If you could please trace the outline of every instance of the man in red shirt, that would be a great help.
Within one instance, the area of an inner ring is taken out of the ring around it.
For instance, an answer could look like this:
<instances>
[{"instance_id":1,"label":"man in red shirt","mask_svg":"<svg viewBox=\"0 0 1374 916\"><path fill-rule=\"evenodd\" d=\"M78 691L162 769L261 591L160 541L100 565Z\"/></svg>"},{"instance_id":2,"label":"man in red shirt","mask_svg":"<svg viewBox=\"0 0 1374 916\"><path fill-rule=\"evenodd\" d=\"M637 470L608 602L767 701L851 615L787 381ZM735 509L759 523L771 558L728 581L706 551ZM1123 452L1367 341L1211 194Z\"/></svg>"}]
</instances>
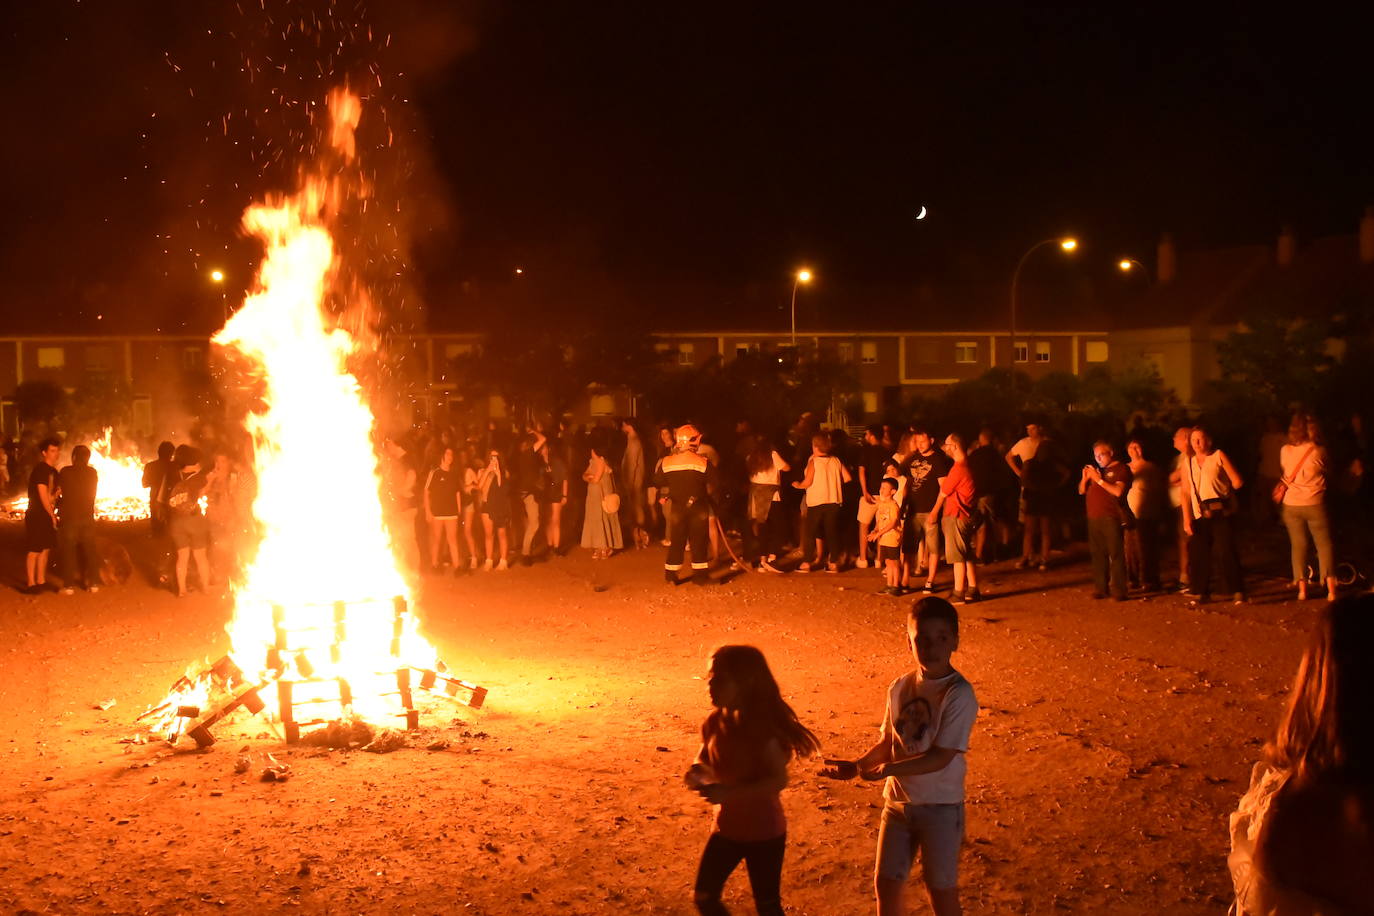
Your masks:
<instances>
[{"instance_id":1,"label":"man in red shirt","mask_svg":"<svg viewBox=\"0 0 1374 916\"><path fill-rule=\"evenodd\" d=\"M1089 539L1094 579L1094 599L1104 599L1109 590L1114 600L1125 601L1127 594L1127 581L1122 528L1127 519L1124 498L1131 485L1132 474L1128 466L1115 459L1112 444L1100 439L1093 447L1094 463L1084 466L1078 490L1085 498Z\"/></svg>"},{"instance_id":2,"label":"man in red shirt","mask_svg":"<svg viewBox=\"0 0 1374 916\"><path fill-rule=\"evenodd\" d=\"M952 433L945 438L942 449L953 462L946 476L939 480L940 493L926 520L927 529L940 523L944 534L947 561L953 570L954 580L954 591L950 599L951 603L967 604L980 600L974 561L973 542L979 521L974 510L976 497L974 481L967 463L967 456L962 436Z\"/></svg>"}]
</instances>

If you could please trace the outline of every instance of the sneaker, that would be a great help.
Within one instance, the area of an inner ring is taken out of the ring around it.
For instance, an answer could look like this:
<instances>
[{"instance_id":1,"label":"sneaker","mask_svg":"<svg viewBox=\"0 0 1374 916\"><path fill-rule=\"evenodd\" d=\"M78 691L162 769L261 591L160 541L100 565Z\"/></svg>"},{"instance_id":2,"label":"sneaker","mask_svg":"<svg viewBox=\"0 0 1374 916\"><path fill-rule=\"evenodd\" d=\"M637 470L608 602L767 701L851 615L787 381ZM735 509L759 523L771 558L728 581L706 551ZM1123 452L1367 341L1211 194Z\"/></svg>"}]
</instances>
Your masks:
<instances>
[{"instance_id":1,"label":"sneaker","mask_svg":"<svg viewBox=\"0 0 1374 916\"><path fill-rule=\"evenodd\" d=\"M88 593L95 594L100 591L100 586L96 584L92 584L85 587Z\"/></svg>"},{"instance_id":2,"label":"sneaker","mask_svg":"<svg viewBox=\"0 0 1374 916\"><path fill-rule=\"evenodd\" d=\"M1236 592L1233 596L1233 604L1238 605L1246 604L1246 598L1243 592Z\"/></svg>"},{"instance_id":3,"label":"sneaker","mask_svg":"<svg viewBox=\"0 0 1374 916\"><path fill-rule=\"evenodd\" d=\"M966 592L964 600L965 604L975 603L981 600L982 596L977 588L974 588Z\"/></svg>"},{"instance_id":4,"label":"sneaker","mask_svg":"<svg viewBox=\"0 0 1374 916\"><path fill-rule=\"evenodd\" d=\"M884 585L875 592L879 595L893 595L896 593L894 587L888 585Z\"/></svg>"},{"instance_id":5,"label":"sneaker","mask_svg":"<svg viewBox=\"0 0 1374 916\"><path fill-rule=\"evenodd\" d=\"M759 566L761 571L774 574L780 574L782 571L773 565L767 557L760 560Z\"/></svg>"},{"instance_id":6,"label":"sneaker","mask_svg":"<svg viewBox=\"0 0 1374 916\"><path fill-rule=\"evenodd\" d=\"M65 586L59 590L62 595L74 595L75 591L73 587L69 586Z\"/></svg>"},{"instance_id":7,"label":"sneaker","mask_svg":"<svg viewBox=\"0 0 1374 916\"><path fill-rule=\"evenodd\" d=\"M810 573L812 570L812 566L809 562L804 562L797 567L797 572L804 573Z\"/></svg>"},{"instance_id":8,"label":"sneaker","mask_svg":"<svg viewBox=\"0 0 1374 916\"><path fill-rule=\"evenodd\" d=\"M826 568L825 572L829 574L837 574L839 571L839 566L835 563L830 563Z\"/></svg>"},{"instance_id":9,"label":"sneaker","mask_svg":"<svg viewBox=\"0 0 1374 916\"><path fill-rule=\"evenodd\" d=\"M927 581L923 586L921 590L923 594L931 595L935 593L935 589L933 581Z\"/></svg>"},{"instance_id":10,"label":"sneaker","mask_svg":"<svg viewBox=\"0 0 1374 916\"><path fill-rule=\"evenodd\" d=\"M966 601L966 597L965 593L959 592L953 592L950 597L949 600L951 604L964 604Z\"/></svg>"},{"instance_id":11,"label":"sneaker","mask_svg":"<svg viewBox=\"0 0 1374 916\"><path fill-rule=\"evenodd\" d=\"M1046 572L1048 569L1048 565L1046 561L1042 559L1037 567L1038 571L1042 572Z\"/></svg>"},{"instance_id":12,"label":"sneaker","mask_svg":"<svg viewBox=\"0 0 1374 916\"><path fill-rule=\"evenodd\" d=\"M1030 558L1022 557L1015 562L1014 567L1015 569L1022 570L1027 569L1031 564Z\"/></svg>"},{"instance_id":13,"label":"sneaker","mask_svg":"<svg viewBox=\"0 0 1374 916\"><path fill-rule=\"evenodd\" d=\"M864 557L860 557L856 559L855 566L860 569L865 569L869 567L869 561Z\"/></svg>"}]
</instances>

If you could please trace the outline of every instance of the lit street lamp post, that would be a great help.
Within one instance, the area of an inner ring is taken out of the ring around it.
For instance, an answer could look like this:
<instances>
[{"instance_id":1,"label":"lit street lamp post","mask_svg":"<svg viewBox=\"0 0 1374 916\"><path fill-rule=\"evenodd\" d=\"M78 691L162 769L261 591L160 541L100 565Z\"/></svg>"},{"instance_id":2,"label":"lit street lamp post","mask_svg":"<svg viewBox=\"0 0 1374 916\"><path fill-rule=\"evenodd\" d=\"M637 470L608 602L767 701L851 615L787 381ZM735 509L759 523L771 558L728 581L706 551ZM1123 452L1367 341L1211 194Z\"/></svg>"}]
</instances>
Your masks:
<instances>
[{"instance_id":1,"label":"lit street lamp post","mask_svg":"<svg viewBox=\"0 0 1374 916\"><path fill-rule=\"evenodd\" d=\"M1031 246L1020 258L1013 274L1010 290L1010 319L1009 366L1014 370L1016 361L1015 350L1015 341L1017 321L1017 294L1020 274L1025 264L1031 255L1040 248L1047 245L1056 244L1065 252L1073 252L1077 246L1077 240L1073 238L1049 238L1041 241Z\"/></svg>"},{"instance_id":2,"label":"lit street lamp post","mask_svg":"<svg viewBox=\"0 0 1374 916\"><path fill-rule=\"evenodd\" d=\"M1118 268L1124 273L1128 274L1134 272L1137 268L1143 274L1148 284L1152 280L1151 275L1149 270L1143 263L1136 259L1130 258L1122 258L1118 263Z\"/></svg>"},{"instance_id":3,"label":"lit street lamp post","mask_svg":"<svg viewBox=\"0 0 1374 916\"><path fill-rule=\"evenodd\" d=\"M804 268L797 271L794 277L791 299L791 345L795 355L797 345L796 336L796 324L795 309L798 284L809 284L813 276L810 270Z\"/></svg>"},{"instance_id":4,"label":"lit street lamp post","mask_svg":"<svg viewBox=\"0 0 1374 916\"><path fill-rule=\"evenodd\" d=\"M221 290L223 317L225 322L227 323L229 316L227 304L227 291L224 286L225 274L220 269L213 269L210 274L210 278L215 284L219 285Z\"/></svg>"}]
</instances>

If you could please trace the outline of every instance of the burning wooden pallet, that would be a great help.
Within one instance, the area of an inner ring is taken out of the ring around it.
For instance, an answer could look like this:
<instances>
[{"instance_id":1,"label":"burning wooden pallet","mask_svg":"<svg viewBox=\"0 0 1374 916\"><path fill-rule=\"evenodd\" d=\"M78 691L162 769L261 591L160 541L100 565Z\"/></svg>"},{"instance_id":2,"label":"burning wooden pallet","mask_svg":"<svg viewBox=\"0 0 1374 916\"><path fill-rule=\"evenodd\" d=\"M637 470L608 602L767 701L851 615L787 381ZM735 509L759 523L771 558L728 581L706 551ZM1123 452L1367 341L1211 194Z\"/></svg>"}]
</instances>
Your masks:
<instances>
[{"instance_id":1,"label":"burning wooden pallet","mask_svg":"<svg viewBox=\"0 0 1374 916\"><path fill-rule=\"evenodd\" d=\"M407 603L399 596L392 601L393 619L388 657L397 661L396 667L344 676L325 673L340 662L342 645L347 639L348 604L340 601L330 606L333 615L327 628L318 618L313 625L288 627L285 608L273 607L274 644L266 646L263 673L258 680L249 680L234 659L226 655L202 671L181 677L173 686L167 700L138 717L141 721L160 715L167 739L173 743L185 734L203 748L215 743L210 728L241 706L256 715L267 707L261 693L274 683L277 696L276 717L282 722L288 744L300 741L304 730L326 725L353 715L359 694L367 696L374 710L380 703L390 707L385 714L398 720L397 726L410 730L418 729L420 712L415 705L415 690L443 696L474 709L482 708L487 689L448 675L440 662L436 668L418 667L401 660Z\"/></svg>"}]
</instances>

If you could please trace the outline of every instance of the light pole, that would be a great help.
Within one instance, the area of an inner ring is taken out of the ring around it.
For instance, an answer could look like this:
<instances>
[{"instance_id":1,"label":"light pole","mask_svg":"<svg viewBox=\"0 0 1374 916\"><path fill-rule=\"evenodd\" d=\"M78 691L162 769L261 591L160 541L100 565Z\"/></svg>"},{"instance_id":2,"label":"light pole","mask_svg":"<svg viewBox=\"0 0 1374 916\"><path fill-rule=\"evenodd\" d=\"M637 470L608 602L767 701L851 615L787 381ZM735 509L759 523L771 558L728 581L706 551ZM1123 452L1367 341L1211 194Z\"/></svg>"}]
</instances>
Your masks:
<instances>
[{"instance_id":1,"label":"light pole","mask_svg":"<svg viewBox=\"0 0 1374 916\"><path fill-rule=\"evenodd\" d=\"M211 281L221 287L223 316L226 323L227 323L229 316L227 304L227 291L224 286L225 274L220 269L213 269L210 274Z\"/></svg>"},{"instance_id":2,"label":"light pole","mask_svg":"<svg viewBox=\"0 0 1374 916\"><path fill-rule=\"evenodd\" d=\"M1065 253L1072 253L1077 247L1077 240L1070 237L1045 239L1031 246L1021 257L1017 264L1012 278L1010 290L1010 315L1009 366L1014 370L1016 361L1015 352L1015 342L1017 319L1017 293L1020 274L1026 262L1033 253L1042 247L1056 243Z\"/></svg>"},{"instance_id":3,"label":"light pole","mask_svg":"<svg viewBox=\"0 0 1374 916\"><path fill-rule=\"evenodd\" d=\"M791 346L795 355L797 346L796 335L796 324L795 309L797 290L799 285L811 283L813 275L809 269L803 268L795 272L791 298Z\"/></svg>"},{"instance_id":4,"label":"light pole","mask_svg":"<svg viewBox=\"0 0 1374 916\"><path fill-rule=\"evenodd\" d=\"M1129 258L1122 258L1118 263L1118 267L1121 272L1128 274L1133 273L1137 268L1143 274L1148 284L1152 280L1150 272L1146 266L1137 259Z\"/></svg>"}]
</instances>

